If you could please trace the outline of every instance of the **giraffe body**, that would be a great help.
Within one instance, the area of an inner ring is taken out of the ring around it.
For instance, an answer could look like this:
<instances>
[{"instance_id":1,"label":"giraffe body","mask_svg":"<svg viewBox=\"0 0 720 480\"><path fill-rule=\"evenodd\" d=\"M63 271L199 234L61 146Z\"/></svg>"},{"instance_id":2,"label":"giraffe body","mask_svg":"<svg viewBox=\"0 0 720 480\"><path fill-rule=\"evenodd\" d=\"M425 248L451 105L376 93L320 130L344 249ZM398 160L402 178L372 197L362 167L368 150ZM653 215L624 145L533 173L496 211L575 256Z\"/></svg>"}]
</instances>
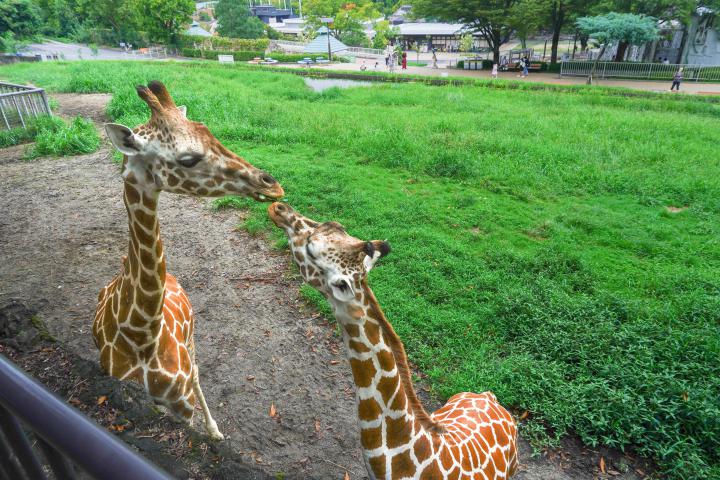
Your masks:
<instances>
[{"instance_id":1,"label":"giraffe body","mask_svg":"<svg viewBox=\"0 0 720 480\"><path fill-rule=\"evenodd\" d=\"M269 207L269 215L276 225L284 229L288 235L294 259L306 281L321 292L328 300L342 329L344 343L355 383L359 425L365 465L371 478L387 480L412 479L452 480L461 479L507 479L515 473L518 466L516 441L517 431L513 418L492 393L461 393L454 396L441 408L431 415L426 412L416 395L403 345L384 315L366 279L367 273L379 258L389 253L389 244L378 241L364 242L348 235L340 225L334 222L321 224L299 214L284 204L274 203Z\"/></svg>"},{"instance_id":2,"label":"giraffe body","mask_svg":"<svg viewBox=\"0 0 720 480\"><path fill-rule=\"evenodd\" d=\"M123 259L120 273L100 292L93 327L93 335L100 354L101 365L107 373L118 378L136 381L142 384L154 400L190 423L198 401L204 413L206 430L212 438L223 439L209 410L200 386L193 339L194 321L190 301L175 277L166 272L166 260L161 239L157 211L160 192L165 191L201 196L214 196L238 194L258 199L279 198L284 194L282 187L268 174L252 166L220 144L204 126L186 119L184 107L177 107L161 82L151 82L149 87L138 86L138 94L150 107L152 114L149 122L134 129L115 124L105 125L109 138L123 154L124 203L128 213L130 238L127 256Z\"/></svg>"}]
</instances>

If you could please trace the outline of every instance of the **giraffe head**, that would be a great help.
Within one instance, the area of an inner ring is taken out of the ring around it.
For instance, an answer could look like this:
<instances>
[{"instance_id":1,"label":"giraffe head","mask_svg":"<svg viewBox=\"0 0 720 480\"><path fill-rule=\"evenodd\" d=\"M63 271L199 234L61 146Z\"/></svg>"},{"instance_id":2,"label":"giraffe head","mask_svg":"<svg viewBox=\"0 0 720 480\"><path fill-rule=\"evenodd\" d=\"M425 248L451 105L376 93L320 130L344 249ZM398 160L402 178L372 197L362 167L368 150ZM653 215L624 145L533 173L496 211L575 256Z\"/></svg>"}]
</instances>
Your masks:
<instances>
[{"instance_id":1,"label":"giraffe head","mask_svg":"<svg viewBox=\"0 0 720 480\"><path fill-rule=\"evenodd\" d=\"M147 123L132 129L120 124L106 124L105 129L112 143L124 156L123 176L127 181L130 177L154 185L157 189L177 193L212 197L232 194L245 196L260 200L281 198L284 194L283 188L271 175L253 166L221 144L210 132L205 125L186 119L186 107L176 105L164 85L158 81L153 81L147 86L136 86L137 94L151 109L151 118Z\"/></svg>"},{"instance_id":2,"label":"giraffe head","mask_svg":"<svg viewBox=\"0 0 720 480\"><path fill-rule=\"evenodd\" d=\"M272 221L286 232L294 259L305 281L321 292L329 299L342 303L357 299L356 294L360 293L361 284L378 259L390 253L390 245L385 241L376 240L370 241L362 241L348 234L338 222L320 223L302 215L284 203L276 202L269 206L268 212Z\"/></svg>"}]
</instances>

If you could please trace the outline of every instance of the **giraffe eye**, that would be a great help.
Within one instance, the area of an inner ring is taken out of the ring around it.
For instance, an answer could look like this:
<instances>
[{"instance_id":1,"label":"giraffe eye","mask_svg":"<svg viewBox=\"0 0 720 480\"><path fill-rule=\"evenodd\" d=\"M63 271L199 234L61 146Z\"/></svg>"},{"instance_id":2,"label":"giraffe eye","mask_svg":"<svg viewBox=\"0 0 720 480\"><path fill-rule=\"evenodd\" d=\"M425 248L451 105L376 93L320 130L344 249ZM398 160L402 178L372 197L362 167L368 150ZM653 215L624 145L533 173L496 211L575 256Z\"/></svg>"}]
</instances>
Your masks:
<instances>
[{"instance_id":1,"label":"giraffe eye","mask_svg":"<svg viewBox=\"0 0 720 480\"><path fill-rule=\"evenodd\" d=\"M180 157L177 161L180 165L187 168L191 168L198 164L203 158L202 155L185 155Z\"/></svg>"}]
</instances>

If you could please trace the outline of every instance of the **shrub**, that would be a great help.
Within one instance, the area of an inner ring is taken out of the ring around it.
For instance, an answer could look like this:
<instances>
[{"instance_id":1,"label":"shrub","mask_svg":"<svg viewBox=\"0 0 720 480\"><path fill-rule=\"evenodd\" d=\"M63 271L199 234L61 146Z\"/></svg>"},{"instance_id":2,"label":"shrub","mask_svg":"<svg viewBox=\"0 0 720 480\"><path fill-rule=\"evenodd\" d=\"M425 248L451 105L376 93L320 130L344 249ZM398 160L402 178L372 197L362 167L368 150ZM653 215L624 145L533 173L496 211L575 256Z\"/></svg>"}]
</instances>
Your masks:
<instances>
[{"instance_id":1,"label":"shrub","mask_svg":"<svg viewBox=\"0 0 720 480\"><path fill-rule=\"evenodd\" d=\"M319 54L290 54L273 53L271 54L265 55L282 63L293 63L304 59L305 58L311 58L314 60L319 59L326 59L329 57L327 55ZM341 62L348 62L349 60L343 57L341 57L336 54L333 57L333 61Z\"/></svg>"},{"instance_id":2,"label":"shrub","mask_svg":"<svg viewBox=\"0 0 720 480\"><path fill-rule=\"evenodd\" d=\"M69 125L59 117L46 117L36 120L37 133L35 138L36 144L26 153L26 158L30 159L46 155L65 156L95 152L99 146L100 139L94 125L91 121L78 116Z\"/></svg>"},{"instance_id":3,"label":"shrub","mask_svg":"<svg viewBox=\"0 0 720 480\"><path fill-rule=\"evenodd\" d=\"M251 60L257 57L264 57L264 51L227 51L205 50L183 48L182 51L183 56L195 58L201 58L213 60L217 60L218 55L232 55L235 61L246 61Z\"/></svg>"},{"instance_id":4,"label":"shrub","mask_svg":"<svg viewBox=\"0 0 720 480\"><path fill-rule=\"evenodd\" d=\"M180 48L196 49L198 48L213 51L250 51L254 52L266 50L270 40L265 38L257 39L241 39L222 37L201 37L182 35L177 37Z\"/></svg>"},{"instance_id":5,"label":"shrub","mask_svg":"<svg viewBox=\"0 0 720 480\"><path fill-rule=\"evenodd\" d=\"M26 142L30 141L34 138L35 132L34 126L28 126L28 128L18 128L0 131L0 148L4 148Z\"/></svg>"}]
</instances>

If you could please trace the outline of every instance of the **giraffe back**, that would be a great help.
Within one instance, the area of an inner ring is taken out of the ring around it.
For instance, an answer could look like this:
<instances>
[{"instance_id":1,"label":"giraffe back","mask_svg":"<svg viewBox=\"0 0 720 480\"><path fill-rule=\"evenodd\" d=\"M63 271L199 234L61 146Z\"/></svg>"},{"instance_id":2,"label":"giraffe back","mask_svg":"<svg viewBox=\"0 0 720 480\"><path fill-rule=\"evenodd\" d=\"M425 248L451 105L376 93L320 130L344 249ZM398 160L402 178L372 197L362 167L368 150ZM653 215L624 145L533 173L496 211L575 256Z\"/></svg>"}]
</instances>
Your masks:
<instances>
[{"instance_id":1,"label":"giraffe back","mask_svg":"<svg viewBox=\"0 0 720 480\"><path fill-rule=\"evenodd\" d=\"M458 478L479 479L504 479L514 475L518 468L517 447L517 430L513 417L497 400L494 394L490 392L478 393L459 393L450 398L445 405L432 414L432 418L444 426L447 432L439 436L439 462L448 474L445 478L452 479Z\"/></svg>"}]
</instances>

